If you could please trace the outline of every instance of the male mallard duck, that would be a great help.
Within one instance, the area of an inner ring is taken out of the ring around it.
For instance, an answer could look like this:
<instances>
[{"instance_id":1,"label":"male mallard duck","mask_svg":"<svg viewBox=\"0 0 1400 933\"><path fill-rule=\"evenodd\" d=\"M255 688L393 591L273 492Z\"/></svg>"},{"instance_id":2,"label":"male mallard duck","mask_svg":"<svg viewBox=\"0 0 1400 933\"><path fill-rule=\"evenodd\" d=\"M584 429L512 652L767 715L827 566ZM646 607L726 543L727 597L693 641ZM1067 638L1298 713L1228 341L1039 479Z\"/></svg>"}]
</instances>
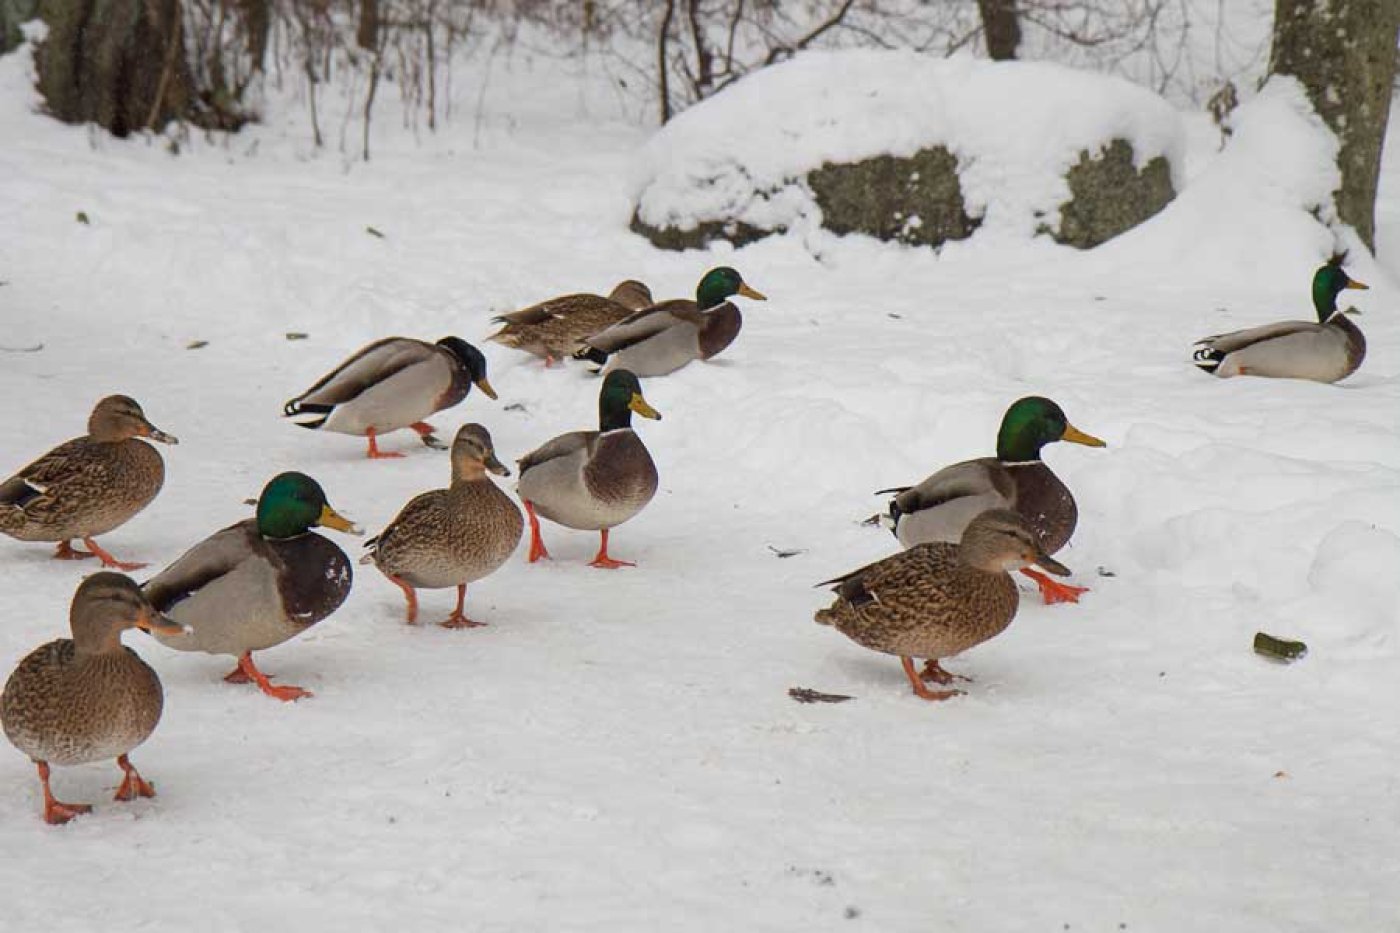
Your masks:
<instances>
[{"instance_id":1,"label":"male mallard duck","mask_svg":"<svg viewBox=\"0 0 1400 933\"><path fill-rule=\"evenodd\" d=\"M159 452L138 437L173 445L179 441L150 424L136 400L117 394L99 400L88 419L88 434L59 445L0 485L0 531L22 541L58 541L54 558L77 559L98 556L104 566L125 570L139 569L147 564L119 562L92 539L118 527L149 505L164 485L164 464ZM89 551L75 550L69 541L80 537Z\"/></svg>"},{"instance_id":2,"label":"male mallard duck","mask_svg":"<svg viewBox=\"0 0 1400 933\"><path fill-rule=\"evenodd\" d=\"M740 309L727 299L739 295L756 300L766 300L765 296L747 285L735 269L720 266L707 272L698 284L695 301L684 299L669 300L638 311L608 328L586 338L575 354L577 358L590 360L610 370L620 368L629 370L642 377L666 375L697 359L708 360L724 350L737 336L742 325Z\"/></svg>"},{"instance_id":3,"label":"male mallard duck","mask_svg":"<svg viewBox=\"0 0 1400 933\"><path fill-rule=\"evenodd\" d=\"M1343 289L1368 289L1366 285L1349 278L1341 267L1344 256L1337 256L1317 270L1312 281L1312 298L1319 322L1286 321L1209 337L1197 342L1194 363L1203 370L1223 378L1239 375L1305 379L1328 383L1337 382L1357 370L1365 358L1366 344L1363 332L1345 316L1360 313L1356 308L1338 310L1336 300Z\"/></svg>"},{"instance_id":4,"label":"male mallard duck","mask_svg":"<svg viewBox=\"0 0 1400 933\"><path fill-rule=\"evenodd\" d=\"M76 590L69 611L72 639L58 639L39 647L22 660L9 677L0 700L0 716L8 740L36 763L43 789L45 821L58 825L92 809L89 805L64 803L54 799L50 787L50 765L70 766L114 757L125 776L114 798L123 802L156 794L130 762L127 754L151 736L162 715L163 690L156 672L120 640L122 631L132 627L182 638L182 628L161 617L132 580L121 574L103 571L85 578Z\"/></svg>"},{"instance_id":5,"label":"male mallard duck","mask_svg":"<svg viewBox=\"0 0 1400 933\"><path fill-rule=\"evenodd\" d=\"M542 357L548 367L576 350L581 340L605 329L654 302L651 293L645 284L635 280L626 280L615 287L607 297L584 293L561 296L491 319L506 326L485 339Z\"/></svg>"},{"instance_id":6,"label":"male mallard duck","mask_svg":"<svg viewBox=\"0 0 1400 933\"><path fill-rule=\"evenodd\" d=\"M239 665L224 679L235 684L253 681L265 694L286 702L312 694L296 686L275 686L254 664L250 653L283 643L333 613L347 597L353 576L349 559L332 541L310 531L319 524L355 535L363 532L329 505L320 485L304 473L288 472L273 477L258 498L256 516L230 526L205 539L142 586L153 605L190 631L180 639L157 638L169 648L237 656Z\"/></svg>"},{"instance_id":7,"label":"male mallard duck","mask_svg":"<svg viewBox=\"0 0 1400 933\"><path fill-rule=\"evenodd\" d=\"M1040 458L1044 445L1061 440L1093 447L1105 447L1104 442L1073 427L1057 404L1043 397L1025 397L1012 404L1005 413L998 434L996 457L970 460L944 468L915 486L881 490L876 494L897 493L888 510L895 535L904 547L935 541L956 542L973 518L989 508L1009 508L1021 515L1035 532L1045 553L1054 555L1067 543L1077 524L1077 505L1068 488ZM1033 570L1022 571L1039 584L1045 603L1074 602L1085 589L1058 583Z\"/></svg>"},{"instance_id":8,"label":"male mallard duck","mask_svg":"<svg viewBox=\"0 0 1400 933\"><path fill-rule=\"evenodd\" d=\"M635 564L611 558L608 553L609 530L636 515L653 498L658 486L658 471L648 451L631 426L631 413L658 421L662 416L645 401L636 375L620 368L606 375L599 394L599 431L575 431L560 435L519 460L520 478L516 489L524 502L531 529L530 563L549 556L542 541L537 513L559 524L582 530L600 530L601 547L591 562L596 567L611 569Z\"/></svg>"},{"instance_id":9,"label":"male mallard duck","mask_svg":"<svg viewBox=\"0 0 1400 933\"><path fill-rule=\"evenodd\" d=\"M361 560L361 564L374 563L407 597L407 622L414 625L417 615L416 588L457 587L457 608L441 625L450 628L483 626L463 614L466 585L491 574L506 561L518 545L524 525L519 507L488 478L487 471L509 477L510 471L497 459L489 431L480 424L467 424L458 431L452 446L452 479L449 488L429 491L414 497L379 535L366 543L370 550Z\"/></svg>"},{"instance_id":10,"label":"male mallard duck","mask_svg":"<svg viewBox=\"0 0 1400 933\"><path fill-rule=\"evenodd\" d=\"M493 400L498 397L488 380L485 356L475 347L457 337L446 337L434 344L415 339L396 337L379 340L358 351L301 395L284 404L284 416L298 418L299 426L368 437L368 458L398 458L404 454L379 451L376 437L407 426L414 429L427 447L442 447L433 427L421 419L462 402L474 384Z\"/></svg>"},{"instance_id":11,"label":"male mallard duck","mask_svg":"<svg viewBox=\"0 0 1400 933\"><path fill-rule=\"evenodd\" d=\"M921 544L818 586L834 584L837 597L831 607L814 614L818 624L831 625L864 647L899 656L914 693L927 700L944 700L961 693L957 690L929 691L924 680L946 685L956 678L937 663L994 637L1009 626L1018 608L1019 593L1008 571L1035 563L1052 573L1066 577L1070 571L1050 557L1021 516L1005 508L982 512L969 523L958 544L943 542ZM922 675L915 672L913 658L927 659Z\"/></svg>"}]
</instances>

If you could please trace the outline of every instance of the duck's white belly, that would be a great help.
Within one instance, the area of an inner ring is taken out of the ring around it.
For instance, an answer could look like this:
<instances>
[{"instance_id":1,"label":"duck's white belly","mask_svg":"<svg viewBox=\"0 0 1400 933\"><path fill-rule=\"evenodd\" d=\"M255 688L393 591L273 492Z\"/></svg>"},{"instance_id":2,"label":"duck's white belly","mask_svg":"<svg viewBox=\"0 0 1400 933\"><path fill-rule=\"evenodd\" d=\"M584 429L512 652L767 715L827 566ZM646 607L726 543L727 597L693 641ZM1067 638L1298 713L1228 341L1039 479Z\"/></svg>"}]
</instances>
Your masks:
<instances>
[{"instance_id":1,"label":"duck's white belly","mask_svg":"<svg viewBox=\"0 0 1400 933\"><path fill-rule=\"evenodd\" d=\"M154 636L164 645L172 649L239 656L248 651L260 650L280 644L301 630L285 617L275 583L275 575L260 561L250 561L206 585L193 595L175 604L167 615L176 622L190 627L192 632L178 636Z\"/></svg>"},{"instance_id":2,"label":"duck's white belly","mask_svg":"<svg viewBox=\"0 0 1400 933\"><path fill-rule=\"evenodd\" d=\"M424 419L434 412L437 400L448 390L451 378L446 365L433 360L408 367L383 381L368 388L357 397L334 408L321 429L340 433L364 436L370 428L380 434L406 427Z\"/></svg>"},{"instance_id":3,"label":"duck's white belly","mask_svg":"<svg viewBox=\"0 0 1400 933\"><path fill-rule=\"evenodd\" d=\"M1349 374L1348 346L1345 333L1329 326L1300 332L1261 341L1228 354L1217 369L1217 375L1224 378L1243 374L1266 377L1306 379L1321 382L1334 382Z\"/></svg>"},{"instance_id":4,"label":"duck's white belly","mask_svg":"<svg viewBox=\"0 0 1400 933\"><path fill-rule=\"evenodd\" d=\"M960 497L932 508L899 516L895 530L896 536L903 547L908 548L924 543L941 542L958 543L964 530L976 516L989 509L1009 507L1004 497L994 492L987 492L980 495Z\"/></svg>"}]
</instances>

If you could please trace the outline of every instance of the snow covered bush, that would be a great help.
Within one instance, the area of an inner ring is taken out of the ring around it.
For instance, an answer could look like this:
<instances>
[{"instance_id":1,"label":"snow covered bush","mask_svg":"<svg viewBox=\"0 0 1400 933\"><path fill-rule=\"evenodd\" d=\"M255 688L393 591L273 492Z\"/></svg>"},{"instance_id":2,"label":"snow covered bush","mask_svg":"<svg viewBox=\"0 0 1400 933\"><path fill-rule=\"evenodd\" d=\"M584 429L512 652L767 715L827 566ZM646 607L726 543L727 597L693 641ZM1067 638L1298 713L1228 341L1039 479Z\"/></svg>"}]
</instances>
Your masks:
<instances>
[{"instance_id":1,"label":"snow covered bush","mask_svg":"<svg viewBox=\"0 0 1400 933\"><path fill-rule=\"evenodd\" d=\"M1173 198L1182 137L1179 116L1161 97L1125 81L1043 63L987 62L966 57L938 59L907 52L811 52L753 75L682 114L656 134L645 149L639 174L633 228L664 248L698 247L717 237L742 243L776 232L823 228L933 246L986 229L1028 238L1042 232L1078 247L1093 247L1155 214Z\"/></svg>"}]
</instances>

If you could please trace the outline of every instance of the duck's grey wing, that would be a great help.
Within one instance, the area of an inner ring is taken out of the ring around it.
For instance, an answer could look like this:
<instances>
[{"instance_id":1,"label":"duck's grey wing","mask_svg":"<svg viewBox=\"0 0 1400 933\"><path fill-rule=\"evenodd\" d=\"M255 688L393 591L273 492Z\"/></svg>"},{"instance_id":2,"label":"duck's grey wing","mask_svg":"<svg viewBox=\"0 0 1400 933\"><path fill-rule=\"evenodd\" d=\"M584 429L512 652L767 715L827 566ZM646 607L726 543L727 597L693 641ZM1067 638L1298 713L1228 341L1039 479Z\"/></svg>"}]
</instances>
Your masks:
<instances>
[{"instance_id":1,"label":"duck's grey wing","mask_svg":"<svg viewBox=\"0 0 1400 933\"><path fill-rule=\"evenodd\" d=\"M173 563L142 585L143 592L157 609L167 613L177 604L235 569L259 551L262 540L256 531L255 519L247 519L223 529L198 543Z\"/></svg>"},{"instance_id":2,"label":"duck's grey wing","mask_svg":"<svg viewBox=\"0 0 1400 933\"><path fill-rule=\"evenodd\" d=\"M302 394L287 403L284 410L289 415L294 414L303 406L335 406L352 400L369 388L416 364L432 359L439 352L436 346L412 338L392 337L371 343L356 353Z\"/></svg>"},{"instance_id":3,"label":"duck's grey wing","mask_svg":"<svg viewBox=\"0 0 1400 933\"><path fill-rule=\"evenodd\" d=\"M1311 332L1320 329L1320 324L1303 321L1285 321L1207 337L1196 342L1195 346L1203 346L1225 355L1263 341L1298 333Z\"/></svg>"},{"instance_id":4,"label":"duck's grey wing","mask_svg":"<svg viewBox=\"0 0 1400 933\"><path fill-rule=\"evenodd\" d=\"M571 455L582 449L592 449L600 433L596 431L576 431L557 436L518 460L519 473L522 475L531 468L553 460Z\"/></svg>"},{"instance_id":5,"label":"duck's grey wing","mask_svg":"<svg viewBox=\"0 0 1400 933\"><path fill-rule=\"evenodd\" d=\"M582 343L606 354L612 354L642 342L683 322L693 324L698 328L703 321L694 301L677 299L650 306L634 313L602 331L585 339Z\"/></svg>"}]
</instances>

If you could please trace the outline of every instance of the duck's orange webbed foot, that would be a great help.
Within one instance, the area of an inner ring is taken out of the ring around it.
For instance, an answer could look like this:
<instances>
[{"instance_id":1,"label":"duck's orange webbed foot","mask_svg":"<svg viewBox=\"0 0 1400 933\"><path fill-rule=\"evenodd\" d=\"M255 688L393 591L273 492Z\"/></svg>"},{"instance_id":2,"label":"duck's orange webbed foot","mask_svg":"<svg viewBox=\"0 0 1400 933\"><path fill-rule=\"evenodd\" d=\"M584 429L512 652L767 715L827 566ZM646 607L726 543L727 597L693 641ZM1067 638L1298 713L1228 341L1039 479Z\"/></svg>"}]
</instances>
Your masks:
<instances>
[{"instance_id":1,"label":"duck's orange webbed foot","mask_svg":"<svg viewBox=\"0 0 1400 933\"><path fill-rule=\"evenodd\" d=\"M59 560L78 560L90 558L97 555L90 552L80 550L73 548L70 542L66 540L58 544L52 557Z\"/></svg>"},{"instance_id":2,"label":"duck's orange webbed foot","mask_svg":"<svg viewBox=\"0 0 1400 933\"><path fill-rule=\"evenodd\" d=\"M123 562L118 560L111 554L101 547L90 537L84 536L82 540L92 554L99 558L103 566L127 572L142 569L149 565L144 562Z\"/></svg>"},{"instance_id":3,"label":"duck's orange webbed foot","mask_svg":"<svg viewBox=\"0 0 1400 933\"><path fill-rule=\"evenodd\" d=\"M608 544L609 532L607 528L600 531L601 538L600 549L590 562L590 566L605 569L615 569L625 567L636 567L635 563L612 558L608 553Z\"/></svg>"},{"instance_id":4,"label":"duck's orange webbed foot","mask_svg":"<svg viewBox=\"0 0 1400 933\"><path fill-rule=\"evenodd\" d=\"M46 762L41 761L36 763L42 786L44 798L44 820L51 825L61 825L80 815L90 813L92 809L91 805L64 803L53 797L50 786L50 769Z\"/></svg>"},{"instance_id":5,"label":"duck's orange webbed foot","mask_svg":"<svg viewBox=\"0 0 1400 933\"><path fill-rule=\"evenodd\" d=\"M548 559L550 556L541 537L539 521L532 504L529 500L524 501L531 532L531 538L528 556L528 563L534 563L541 559Z\"/></svg>"},{"instance_id":6,"label":"duck's orange webbed foot","mask_svg":"<svg viewBox=\"0 0 1400 933\"><path fill-rule=\"evenodd\" d=\"M113 799L119 801L131 801L139 797L155 797L156 793L153 785L143 779L129 760L126 754L117 757L117 763L123 770L125 774L124 778Z\"/></svg>"},{"instance_id":7,"label":"duck's orange webbed foot","mask_svg":"<svg viewBox=\"0 0 1400 933\"><path fill-rule=\"evenodd\" d=\"M1020 572L1033 580L1037 583L1044 603L1048 605L1065 602L1076 604L1079 600L1079 595L1090 590L1086 587L1075 586L1059 582L1037 571L1027 568L1022 568Z\"/></svg>"},{"instance_id":8,"label":"duck's orange webbed foot","mask_svg":"<svg viewBox=\"0 0 1400 933\"><path fill-rule=\"evenodd\" d=\"M463 607L466 589L464 584L457 587L458 592L457 605L453 612L447 619L440 623L442 627L452 629L484 627L488 624L470 619L464 614Z\"/></svg>"},{"instance_id":9,"label":"duck's orange webbed foot","mask_svg":"<svg viewBox=\"0 0 1400 933\"><path fill-rule=\"evenodd\" d=\"M276 699L286 702L313 696L311 692L300 687L289 685L274 686L271 682L271 678L259 670L252 661L251 652L245 652L239 659L239 666L246 678L254 682L263 693Z\"/></svg>"},{"instance_id":10,"label":"duck's orange webbed foot","mask_svg":"<svg viewBox=\"0 0 1400 933\"><path fill-rule=\"evenodd\" d=\"M399 452L386 452L379 450L376 437L376 432L371 429L366 432L368 443L366 455L367 459L394 459L403 458L405 455Z\"/></svg>"},{"instance_id":11,"label":"duck's orange webbed foot","mask_svg":"<svg viewBox=\"0 0 1400 933\"><path fill-rule=\"evenodd\" d=\"M916 669L912 658L901 656L901 663L914 693L921 698L930 701L943 701L965 693L960 690L946 690L938 691L930 690L924 683Z\"/></svg>"},{"instance_id":12,"label":"duck's orange webbed foot","mask_svg":"<svg viewBox=\"0 0 1400 933\"><path fill-rule=\"evenodd\" d=\"M926 683L935 683L945 686L955 681L972 682L971 677L950 672L942 668L936 659L927 659L924 667L919 677Z\"/></svg>"}]
</instances>

